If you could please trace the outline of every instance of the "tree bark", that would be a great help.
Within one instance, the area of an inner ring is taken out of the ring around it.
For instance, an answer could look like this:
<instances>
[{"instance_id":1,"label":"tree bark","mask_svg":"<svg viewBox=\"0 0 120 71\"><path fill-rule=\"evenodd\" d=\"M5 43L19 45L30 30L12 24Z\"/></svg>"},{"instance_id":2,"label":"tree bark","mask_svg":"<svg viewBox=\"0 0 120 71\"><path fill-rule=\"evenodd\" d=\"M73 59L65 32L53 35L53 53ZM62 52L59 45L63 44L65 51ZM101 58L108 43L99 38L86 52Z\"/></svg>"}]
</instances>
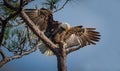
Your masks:
<instances>
[{"instance_id":1,"label":"tree bark","mask_svg":"<svg viewBox=\"0 0 120 71\"><path fill-rule=\"evenodd\" d=\"M66 58L66 56L57 56L57 63L58 71L67 71Z\"/></svg>"},{"instance_id":2,"label":"tree bark","mask_svg":"<svg viewBox=\"0 0 120 71\"><path fill-rule=\"evenodd\" d=\"M67 71L66 58L67 54L66 56L66 51L64 47L64 44L60 44L60 55L57 55L57 63L58 71Z\"/></svg>"}]
</instances>

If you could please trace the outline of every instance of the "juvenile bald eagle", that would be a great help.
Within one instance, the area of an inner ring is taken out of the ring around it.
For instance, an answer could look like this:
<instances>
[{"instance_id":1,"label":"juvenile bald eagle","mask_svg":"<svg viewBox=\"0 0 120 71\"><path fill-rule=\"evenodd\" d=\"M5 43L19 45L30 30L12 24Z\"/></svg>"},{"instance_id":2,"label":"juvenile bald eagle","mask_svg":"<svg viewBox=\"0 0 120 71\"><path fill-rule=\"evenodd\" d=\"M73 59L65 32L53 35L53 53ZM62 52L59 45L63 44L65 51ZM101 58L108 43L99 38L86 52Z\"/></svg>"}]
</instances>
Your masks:
<instances>
[{"instance_id":1,"label":"juvenile bald eagle","mask_svg":"<svg viewBox=\"0 0 120 71\"><path fill-rule=\"evenodd\" d=\"M94 42L98 42L100 38L100 36L99 32L95 31L97 29L93 28L84 28L81 26L69 27L71 26L67 23L63 24L61 24L61 26L57 32L53 35L51 39L55 44L60 44L58 43L63 42L67 45L65 47L66 49L71 47L78 46L78 44L81 48L85 46L93 44L93 45L97 44ZM43 44L42 44L40 48L40 51L44 54L45 54L49 56L54 54L50 49Z\"/></svg>"}]
</instances>

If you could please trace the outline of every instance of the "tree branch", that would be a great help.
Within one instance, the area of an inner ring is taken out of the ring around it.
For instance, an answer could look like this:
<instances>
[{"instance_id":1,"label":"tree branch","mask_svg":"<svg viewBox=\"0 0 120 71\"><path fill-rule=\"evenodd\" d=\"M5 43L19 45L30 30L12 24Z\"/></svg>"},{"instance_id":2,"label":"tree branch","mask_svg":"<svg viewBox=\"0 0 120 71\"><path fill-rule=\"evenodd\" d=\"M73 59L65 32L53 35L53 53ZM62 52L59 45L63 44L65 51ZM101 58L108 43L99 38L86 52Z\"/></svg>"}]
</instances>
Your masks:
<instances>
[{"instance_id":1,"label":"tree branch","mask_svg":"<svg viewBox=\"0 0 120 71\"><path fill-rule=\"evenodd\" d=\"M0 68L5 64L10 61L16 59L23 57L25 55L27 55L37 50L37 49L40 44L37 43L34 47L25 52L24 52L19 55L19 54L14 56L8 57L6 57L0 61ZM1 54L1 50L0 52Z\"/></svg>"},{"instance_id":2,"label":"tree branch","mask_svg":"<svg viewBox=\"0 0 120 71\"><path fill-rule=\"evenodd\" d=\"M13 10L17 10L16 11L14 14L9 15L9 17L8 17L4 20L2 20L2 27L0 37L0 46L2 43L4 35L7 22L12 18L16 16L21 13L21 11L23 7L23 0L20 0L20 4L19 8L17 8L8 3L8 0L4 0L4 2L5 6ZM39 45L38 42L35 46L27 51L23 52L20 54L15 55L10 57L7 57L2 50L3 49L0 49L0 53L2 57L2 60L0 62L0 68L5 64L10 61L16 59L20 58L25 55L27 55L35 51ZM44 34L42 33L38 35ZM2 19L2 18L1 17L1 19ZM41 36L41 38L42 38L42 37ZM47 45L47 42L46 43Z\"/></svg>"},{"instance_id":3,"label":"tree branch","mask_svg":"<svg viewBox=\"0 0 120 71\"><path fill-rule=\"evenodd\" d=\"M38 28L30 19L26 14L24 11L24 9L21 13L21 17L25 20L26 23L35 34L45 43L43 44L46 44L49 48L50 49L54 52L55 56L56 55L60 54L58 53L58 49L56 45L47 38L44 34L44 32L41 32Z\"/></svg>"},{"instance_id":4,"label":"tree branch","mask_svg":"<svg viewBox=\"0 0 120 71\"><path fill-rule=\"evenodd\" d=\"M63 9L65 6L70 0L66 0L66 2L58 9L53 12L54 13Z\"/></svg>"},{"instance_id":5,"label":"tree branch","mask_svg":"<svg viewBox=\"0 0 120 71\"><path fill-rule=\"evenodd\" d=\"M75 47L67 48L66 51L67 55L68 54L72 52L80 49L81 47L82 46L77 46Z\"/></svg>"}]
</instances>

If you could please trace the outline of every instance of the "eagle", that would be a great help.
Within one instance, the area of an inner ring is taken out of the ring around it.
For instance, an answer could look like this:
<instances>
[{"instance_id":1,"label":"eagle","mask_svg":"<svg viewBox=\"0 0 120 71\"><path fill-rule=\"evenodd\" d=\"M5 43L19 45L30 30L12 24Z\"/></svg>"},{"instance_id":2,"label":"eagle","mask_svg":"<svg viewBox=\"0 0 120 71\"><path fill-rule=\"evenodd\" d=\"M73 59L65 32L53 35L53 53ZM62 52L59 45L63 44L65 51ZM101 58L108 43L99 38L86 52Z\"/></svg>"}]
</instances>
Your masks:
<instances>
[{"instance_id":1,"label":"eagle","mask_svg":"<svg viewBox=\"0 0 120 71\"><path fill-rule=\"evenodd\" d=\"M59 26L56 30L57 31L53 33L55 34L50 33L53 35L49 36L49 38L50 40L55 43L58 47L59 49L59 43L63 42L65 45L66 50L68 48L70 48L76 46L80 46L81 48L85 46L93 44L93 45L97 44L95 43L98 42L100 38L100 33L96 31L96 28L85 28L82 26L77 26L71 27L70 24L66 23L62 23L64 24L59 24L60 28ZM42 53L48 56L54 55L54 54L45 44L41 44L40 48L39 48L41 52Z\"/></svg>"},{"instance_id":2,"label":"eagle","mask_svg":"<svg viewBox=\"0 0 120 71\"><path fill-rule=\"evenodd\" d=\"M66 23L62 23L54 20L53 17L52 12L50 10L43 8L39 9L41 10L31 9L26 9L25 11L26 13L29 17L42 32L44 32L44 33L51 41L55 43L58 47L59 49L59 45L62 41L65 45L66 50L68 48L70 48L76 46L80 46L81 48L85 46L93 44L93 45L97 44L95 43L98 42L100 38L100 33L96 31L96 28L85 28L81 26L77 26L71 27L70 24ZM53 55L55 54L43 43L41 44L39 50L40 48L41 53L48 55L48 56Z\"/></svg>"}]
</instances>

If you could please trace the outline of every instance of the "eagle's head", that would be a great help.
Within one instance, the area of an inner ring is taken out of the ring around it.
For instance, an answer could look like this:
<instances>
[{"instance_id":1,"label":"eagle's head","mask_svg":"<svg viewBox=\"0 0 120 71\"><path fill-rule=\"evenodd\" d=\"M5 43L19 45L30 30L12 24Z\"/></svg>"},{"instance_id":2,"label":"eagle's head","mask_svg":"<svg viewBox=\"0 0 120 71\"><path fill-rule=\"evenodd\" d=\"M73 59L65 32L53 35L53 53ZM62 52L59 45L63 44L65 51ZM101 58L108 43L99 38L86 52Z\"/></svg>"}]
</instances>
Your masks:
<instances>
[{"instance_id":1,"label":"eagle's head","mask_svg":"<svg viewBox=\"0 0 120 71\"><path fill-rule=\"evenodd\" d=\"M70 24L66 22L62 24L61 23L61 27L65 29L66 31L70 30Z\"/></svg>"}]
</instances>

